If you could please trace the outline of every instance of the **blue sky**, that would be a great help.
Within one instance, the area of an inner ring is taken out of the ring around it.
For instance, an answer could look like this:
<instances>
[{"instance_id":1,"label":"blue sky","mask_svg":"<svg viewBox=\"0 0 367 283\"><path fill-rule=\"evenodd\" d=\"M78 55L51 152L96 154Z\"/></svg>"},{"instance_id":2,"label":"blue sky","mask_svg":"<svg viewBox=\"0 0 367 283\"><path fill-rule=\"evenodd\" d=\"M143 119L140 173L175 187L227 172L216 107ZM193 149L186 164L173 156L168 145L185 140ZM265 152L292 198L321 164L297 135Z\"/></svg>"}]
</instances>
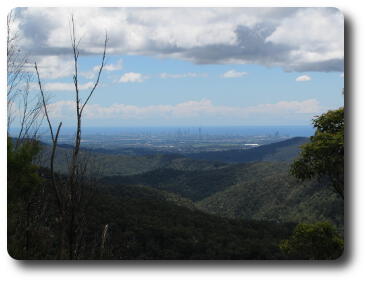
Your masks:
<instances>
[{"instance_id":1,"label":"blue sky","mask_svg":"<svg viewBox=\"0 0 367 283\"><path fill-rule=\"evenodd\" d=\"M101 45L104 35L103 26L108 34L107 64L102 75L100 84L86 110L83 122L87 126L122 126L269 125L307 125L315 115L342 106L344 98L341 94L344 83L344 42L343 17L338 10L326 8L230 9L139 9L93 9L73 10L81 40L79 67L80 82L85 96L96 77L96 69L100 63ZM72 78L73 68L67 26L71 11L63 9L30 8L17 10L17 27L22 39L21 43L39 64L41 77L50 99L50 106L54 122L62 120L65 125L73 125L73 97ZM49 29L43 29L44 22L48 22Z\"/></svg>"},{"instance_id":2,"label":"blue sky","mask_svg":"<svg viewBox=\"0 0 367 283\"><path fill-rule=\"evenodd\" d=\"M303 73L295 72L285 72L279 67L268 67L250 64L245 65L229 64L217 65L219 64L200 65L178 59L162 59L145 56L110 56L107 61L114 63L119 60L123 61L123 69L112 73L105 73L102 78L103 84L92 101L106 107L111 102L144 106L155 104L175 104L189 100L200 100L206 98L211 100L216 104L231 106L253 106L258 104L275 103L281 100L305 100L315 98L319 100L322 106L333 108L338 107L343 104L343 96L340 95L344 80L339 72L307 72ZM129 72L140 73L148 77L139 83L113 83L125 73ZM247 73L241 77L235 78L224 78L223 74L231 70ZM165 78L160 77L164 74L182 75L194 73L199 77ZM296 78L306 74L311 77L311 81L297 82ZM88 63L98 62L98 58L94 57L87 59Z\"/></svg>"}]
</instances>

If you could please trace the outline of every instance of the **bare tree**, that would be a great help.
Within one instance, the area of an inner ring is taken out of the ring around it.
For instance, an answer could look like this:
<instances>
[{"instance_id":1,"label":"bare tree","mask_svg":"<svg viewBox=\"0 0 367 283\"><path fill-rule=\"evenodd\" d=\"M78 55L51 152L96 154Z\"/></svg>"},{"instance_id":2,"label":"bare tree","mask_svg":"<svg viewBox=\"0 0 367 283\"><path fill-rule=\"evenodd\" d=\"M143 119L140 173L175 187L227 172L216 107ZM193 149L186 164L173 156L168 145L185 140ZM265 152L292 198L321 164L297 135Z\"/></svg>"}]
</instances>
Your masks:
<instances>
[{"instance_id":1,"label":"bare tree","mask_svg":"<svg viewBox=\"0 0 367 283\"><path fill-rule=\"evenodd\" d=\"M13 132L16 138L15 149L22 143L22 141L29 138L36 138L38 131L43 119L42 104L38 95L31 94L30 87L33 77L32 73L28 70L28 57L20 48L18 42L18 34L13 29L13 27L15 18L13 10L7 15L7 123L8 137L10 134L10 129L15 121L19 128L16 133Z\"/></svg>"},{"instance_id":2,"label":"bare tree","mask_svg":"<svg viewBox=\"0 0 367 283\"><path fill-rule=\"evenodd\" d=\"M13 9L7 16L7 134L9 143L8 152L8 167L9 165L9 156L20 155L25 156L23 152L34 152L32 157L34 162L37 152L38 146L37 137L39 129L43 119L43 114L41 101L39 95L31 91L31 86L33 78L32 72L30 72L27 54L20 47L19 40L19 36L15 28L15 13ZM27 259L31 249L30 240L33 233L36 229L37 217L39 218L42 207L39 201L42 196L37 185L29 185L28 181L24 183L18 182L15 169L8 170L8 213L17 220L8 228L12 233L12 237L18 239L22 238L16 246L22 251L21 254ZM21 193L13 193L24 187L28 188Z\"/></svg>"},{"instance_id":3,"label":"bare tree","mask_svg":"<svg viewBox=\"0 0 367 283\"><path fill-rule=\"evenodd\" d=\"M42 103L51 136L52 146L50 161L51 183L57 202L59 212L60 232L60 251L59 258L77 259L83 237L86 218L85 212L91 200L90 188L93 186L93 182L89 182L87 177L88 171L88 162L80 158L80 150L83 112L87 104L94 93L99 83L101 74L105 64L107 43L108 41L107 33L105 34L104 47L100 65L98 69L97 77L91 89L83 101L82 100L79 89L78 62L80 52L79 49L80 40L77 39L74 17L72 15L71 20L71 43L74 61L74 69L73 80L75 88L76 131L72 154L69 164L69 168L66 180L61 186L56 179L54 168L54 162L58 139L62 123L60 122L55 133L49 117L45 95L38 70L37 63L35 63L35 68L37 75L39 88L42 99ZM67 241L67 254L65 254L65 238Z\"/></svg>"}]
</instances>

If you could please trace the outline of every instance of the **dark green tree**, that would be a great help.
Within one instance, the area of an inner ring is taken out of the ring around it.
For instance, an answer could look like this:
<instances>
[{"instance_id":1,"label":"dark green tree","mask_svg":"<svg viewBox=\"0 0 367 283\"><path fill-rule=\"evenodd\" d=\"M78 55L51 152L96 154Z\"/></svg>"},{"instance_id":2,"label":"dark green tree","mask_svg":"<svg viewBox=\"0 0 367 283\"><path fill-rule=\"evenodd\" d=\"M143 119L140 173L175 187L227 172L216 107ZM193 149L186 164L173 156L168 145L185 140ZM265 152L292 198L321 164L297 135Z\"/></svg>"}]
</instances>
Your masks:
<instances>
[{"instance_id":1,"label":"dark green tree","mask_svg":"<svg viewBox=\"0 0 367 283\"><path fill-rule=\"evenodd\" d=\"M301 223L296 226L291 237L287 240L283 240L280 245L280 249L291 259L298 259L321 260L336 259L342 255L344 247L344 241L338 234L334 226L327 222L317 222L319 223L311 224Z\"/></svg>"},{"instance_id":2,"label":"dark green tree","mask_svg":"<svg viewBox=\"0 0 367 283\"><path fill-rule=\"evenodd\" d=\"M26 140L19 146L15 148L14 143L11 138L8 138L7 149L7 166L8 212L8 250L11 255L16 258L28 258L29 253L30 237L32 225L31 209L32 207L34 195L37 194L41 180L38 174L38 167L33 164L32 161L39 151L40 148L38 142L31 140Z\"/></svg>"},{"instance_id":3,"label":"dark green tree","mask_svg":"<svg viewBox=\"0 0 367 283\"><path fill-rule=\"evenodd\" d=\"M38 167L32 163L34 157L36 156L40 149L39 143L35 140L31 140L23 142L20 147L16 148L14 147L12 139L8 137L7 148L7 164L8 174L7 178L9 191L9 197L12 197L12 192L17 193L27 194L32 187L40 181L37 170Z\"/></svg>"},{"instance_id":4,"label":"dark green tree","mask_svg":"<svg viewBox=\"0 0 367 283\"><path fill-rule=\"evenodd\" d=\"M299 157L295 160L291 166L291 174L301 180L310 179L316 177L321 181L326 182L332 186L335 191L344 199L344 109L343 107L336 110L332 110L325 113L313 120L313 124L316 129L314 136L311 136L311 141L302 146L302 149Z\"/></svg>"}]
</instances>

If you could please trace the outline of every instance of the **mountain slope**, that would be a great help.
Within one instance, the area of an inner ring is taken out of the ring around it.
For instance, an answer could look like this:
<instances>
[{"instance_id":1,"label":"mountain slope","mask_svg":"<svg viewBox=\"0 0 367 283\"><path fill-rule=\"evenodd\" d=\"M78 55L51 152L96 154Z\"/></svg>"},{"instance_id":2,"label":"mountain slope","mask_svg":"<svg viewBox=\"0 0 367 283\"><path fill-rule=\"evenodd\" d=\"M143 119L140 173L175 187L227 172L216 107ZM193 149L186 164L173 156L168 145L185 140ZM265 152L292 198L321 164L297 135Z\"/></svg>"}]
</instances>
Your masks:
<instances>
[{"instance_id":1,"label":"mountain slope","mask_svg":"<svg viewBox=\"0 0 367 283\"><path fill-rule=\"evenodd\" d=\"M145 173L127 176L117 176L105 177L101 181L108 184L128 184L149 186L164 191L176 194L193 201L196 207L206 212L219 215L224 217L248 219L267 220L284 222L289 221L293 222L306 221L312 222L328 220L341 227L343 226L343 202L328 188L315 181L309 182L299 182L293 177L289 175L289 162L257 162L251 163L237 164L216 170L186 171L167 169L160 169Z\"/></svg>"},{"instance_id":2,"label":"mountain slope","mask_svg":"<svg viewBox=\"0 0 367 283\"><path fill-rule=\"evenodd\" d=\"M115 187L113 191L106 188L99 191L94 203L89 207L91 208L88 226L91 235L96 231L101 231L106 223L110 226L105 246L105 259L243 259L285 259L279 248L279 244L281 240L288 238L295 225L291 223L277 223L265 221L250 221L227 219L217 216L208 214L201 211L184 207L160 199L148 197L145 192L134 193L133 190ZM93 250L93 238L91 238L91 244L86 247L87 252Z\"/></svg>"},{"instance_id":3,"label":"mountain slope","mask_svg":"<svg viewBox=\"0 0 367 283\"><path fill-rule=\"evenodd\" d=\"M125 184L145 186L169 193L172 199L190 206L194 205L204 211L210 213L232 218L255 219L263 219L275 221L314 221L329 220L341 227L343 222L343 202L325 188L316 182L299 182L289 175L289 161L296 156L300 145L309 140L304 138L296 138L278 143L266 145L257 148L241 151L234 151L211 153L204 153L212 157L218 154L222 156L229 155L222 160L241 160L246 162L238 164L226 164L219 161L189 159L178 155L162 155L144 156L118 155L82 152L83 158L89 158L89 163L103 169L100 175L103 183L116 185ZM59 148L56 165L60 168L66 164L61 157L70 153L70 149ZM272 160L264 162L248 162L250 160ZM286 160L281 163L277 160Z\"/></svg>"},{"instance_id":4,"label":"mountain slope","mask_svg":"<svg viewBox=\"0 0 367 283\"><path fill-rule=\"evenodd\" d=\"M206 212L230 218L257 219L281 222L303 222L330 221L334 223L338 228L343 229L344 224L343 205L343 200L329 188L316 181L300 182L288 174L287 167L280 164L275 172L269 172L268 176L253 180L240 182L222 191L216 193L196 203L196 207Z\"/></svg>"},{"instance_id":5,"label":"mountain slope","mask_svg":"<svg viewBox=\"0 0 367 283\"><path fill-rule=\"evenodd\" d=\"M262 163L252 163L236 164L216 169L204 170L197 171L179 170L168 168L162 168L140 174L125 176L107 176L101 179L102 182L110 184L128 184L150 186L164 191L173 192L190 199L194 201L198 201L220 191L223 191L232 186L241 182L248 181L259 182L269 175L277 175L279 171L280 167L289 166L285 163L276 163L264 162ZM191 161L194 163L197 161Z\"/></svg>"}]
</instances>

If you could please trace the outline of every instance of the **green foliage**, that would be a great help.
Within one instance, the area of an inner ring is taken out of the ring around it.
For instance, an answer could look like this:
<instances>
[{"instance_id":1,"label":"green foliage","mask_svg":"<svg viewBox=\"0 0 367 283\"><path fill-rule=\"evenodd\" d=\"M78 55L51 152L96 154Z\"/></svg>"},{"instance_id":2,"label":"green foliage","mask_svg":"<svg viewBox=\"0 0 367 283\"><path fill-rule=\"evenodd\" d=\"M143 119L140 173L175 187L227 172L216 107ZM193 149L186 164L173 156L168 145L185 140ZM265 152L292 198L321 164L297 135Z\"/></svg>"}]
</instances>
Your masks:
<instances>
[{"instance_id":1,"label":"green foliage","mask_svg":"<svg viewBox=\"0 0 367 283\"><path fill-rule=\"evenodd\" d=\"M291 223L278 223L263 221L255 221L233 220L206 214L192 207L190 208L176 204L176 200L171 199L172 195L168 195L161 191L144 187L118 185L114 186L106 186L100 185L87 209L83 237L80 241L79 250L77 259L123 259L136 260L147 259L151 260L220 259L285 259L278 245L281 240L290 236L295 224ZM32 248L38 252L29 254L19 253L14 256L19 259L57 259L60 244L57 240L58 226L54 223L57 207L55 202L51 202L47 212L48 221L41 223L43 234L32 238ZM103 251L101 254L102 233L108 224ZM20 239L16 243L21 246ZM45 192L51 192L46 188Z\"/></svg>"},{"instance_id":2,"label":"green foliage","mask_svg":"<svg viewBox=\"0 0 367 283\"><path fill-rule=\"evenodd\" d=\"M280 244L281 250L291 259L327 260L336 259L342 255L344 247L344 241L338 234L334 226L327 222L318 222L320 223L311 224L301 223L296 226L291 236L288 240L283 240Z\"/></svg>"},{"instance_id":3,"label":"green foliage","mask_svg":"<svg viewBox=\"0 0 367 283\"><path fill-rule=\"evenodd\" d=\"M159 191L141 187L117 185L100 187L88 211L88 229L86 233L88 238L84 248L85 252L81 258L88 259L97 258L93 251L98 250L102 230L107 223L110 227L107 234L106 247L103 259L158 259L162 260L177 259L274 259L280 259L285 258L278 246L279 241L289 236L295 225L290 223L284 224L262 221L232 220L204 213L200 211L176 205L170 201L166 201Z\"/></svg>"},{"instance_id":4,"label":"green foliage","mask_svg":"<svg viewBox=\"0 0 367 283\"><path fill-rule=\"evenodd\" d=\"M225 164L217 162L192 160L174 155L138 156L111 155L98 153L92 156L93 162L107 170L110 174L94 185L97 191L85 208L85 224L78 248L78 259L271 259L306 258L291 253L291 234L297 222L331 221L341 229L343 224L343 202L332 194L327 194L320 189L323 185L314 180L302 183L289 176L289 162L260 162L237 164ZM59 229L59 220L57 216L57 203L47 177L49 174L46 168L39 169L31 163L37 151L37 144L25 144L14 151L10 140L8 147L8 188L9 192L8 207L8 245L10 254L19 259L56 259L60 250ZM282 158L293 152L298 145L291 143L261 158ZM70 150L61 147L58 151L59 157ZM284 254L279 245L282 239L290 239L282 243ZM58 179L61 183L64 177L58 174ZM42 184L43 190L39 190L41 178ZM107 226L106 235L102 236ZM37 174L42 171L41 177Z\"/></svg>"},{"instance_id":5,"label":"green foliage","mask_svg":"<svg viewBox=\"0 0 367 283\"><path fill-rule=\"evenodd\" d=\"M31 208L34 204L33 199L38 190L41 179L38 174L38 168L31 162L39 151L39 144L33 140L25 140L15 149L12 139L8 137L7 150L7 168L8 216L8 250L10 255L16 258L27 258L29 253L32 223L33 218L30 212Z\"/></svg>"},{"instance_id":6,"label":"green foliage","mask_svg":"<svg viewBox=\"0 0 367 283\"><path fill-rule=\"evenodd\" d=\"M8 173L7 177L8 185L8 195L11 199L14 195L21 194L27 194L27 196L40 181L39 177L37 173L37 167L32 162L34 158L40 150L39 144L33 140L25 141L17 148L14 147L13 142L10 137L8 138L7 145L7 167Z\"/></svg>"},{"instance_id":7,"label":"green foliage","mask_svg":"<svg viewBox=\"0 0 367 283\"><path fill-rule=\"evenodd\" d=\"M181 200L187 198L194 202L195 206L203 211L224 217L276 221L281 222L320 221L329 220L343 230L343 202L334 194L329 193L315 180L301 183L295 178L289 175L289 163L283 162L255 162L257 163L236 164L219 169L196 171L190 171L167 169L159 169L141 174L126 176L113 176L105 177L100 181L110 184L127 184L148 186L183 197Z\"/></svg>"},{"instance_id":8,"label":"green foliage","mask_svg":"<svg viewBox=\"0 0 367 283\"><path fill-rule=\"evenodd\" d=\"M235 184L213 194L195 203L197 207L204 211L225 217L234 218L265 220L283 222L299 222L306 221L310 222L321 221L329 221L338 226L339 229L343 229L343 201L335 194L330 194L324 186L315 180L299 183L297 179L289 175L289 164L278 162L261 162L252 164L237 166L237 173L233 168L232 173L232 179L236 180Z\"/></svg>"},{"instance_id":9,"label":"green foliage","mask_svg":"<svg viewBox=\"0 0 367 283\"><path fill-rule=\"evenodd\" d=\"M291 169L291 173L298 178L302 180L310 179L316 177L320 180L325 180L331 184L336 192L344 199L344 108L340 108L340 109L328 112L313 120L313 124L316 129L315 135L311 137L311 141L303 146L299 158L293 162Z\"/></svg>"},{"instance_id":10,"label":"green foliage","mask_svg":"<svg viewBox=\"0 0 367 283\"><path fill-rule=\"evenodd\" d=\"M231 171L232 167L227 168L210 170L191 171L187 170L178 170L167 168L159 169L140 174L127 176L110 176L102 179L103 182L111 184L133 184L149 186L162 190L175 193L195 201L205 198L218 191L223 190L234 183L234 175Z\"/></svg>"}]
</instances>

